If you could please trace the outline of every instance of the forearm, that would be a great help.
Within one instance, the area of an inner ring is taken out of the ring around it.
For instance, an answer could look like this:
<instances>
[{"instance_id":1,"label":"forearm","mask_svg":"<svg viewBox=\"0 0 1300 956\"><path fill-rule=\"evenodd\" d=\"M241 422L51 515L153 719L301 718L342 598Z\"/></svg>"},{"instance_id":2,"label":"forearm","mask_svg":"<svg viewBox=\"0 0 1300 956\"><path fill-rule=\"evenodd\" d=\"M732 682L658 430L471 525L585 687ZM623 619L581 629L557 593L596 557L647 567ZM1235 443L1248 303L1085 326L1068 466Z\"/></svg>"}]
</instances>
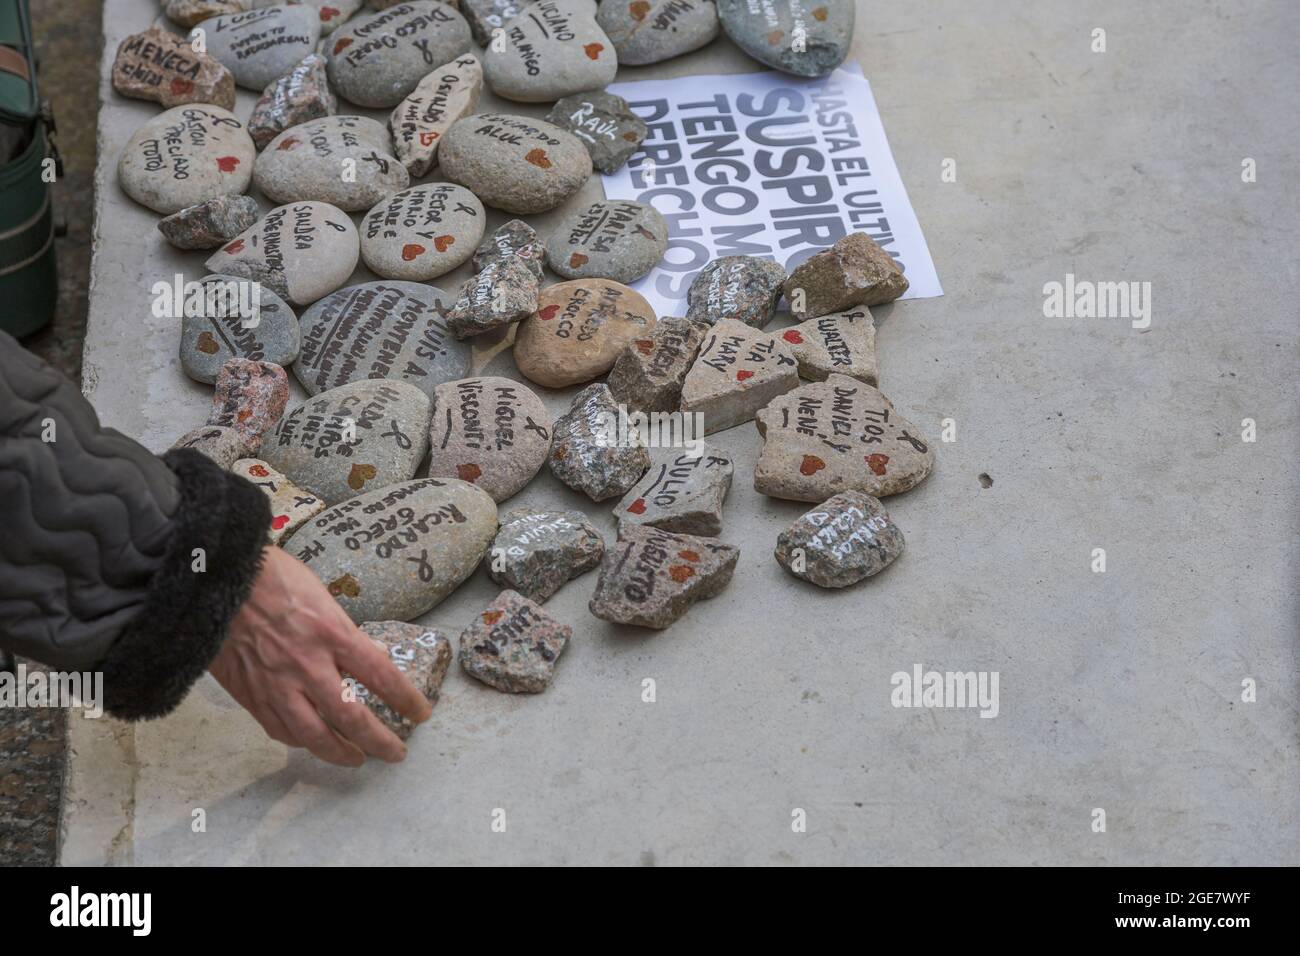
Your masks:
<instances>
[{"instance_id":1,"label":"forearm","mask_svg":"<svg viewBox=\"0 0 1300 956\"><path fill-rule=\"evenodd\" d=\"M101 427L94 412L74 385L21 349L10 337L0 335L0 528L0 645L58 669L103 670L107 709L127 718L160 716L175 706L219 650L229 622L246 596L258 566L269 514L265 498L257 488L192 452L172 452L161 459L114 430Z\"/></svg>"}]
</instances>

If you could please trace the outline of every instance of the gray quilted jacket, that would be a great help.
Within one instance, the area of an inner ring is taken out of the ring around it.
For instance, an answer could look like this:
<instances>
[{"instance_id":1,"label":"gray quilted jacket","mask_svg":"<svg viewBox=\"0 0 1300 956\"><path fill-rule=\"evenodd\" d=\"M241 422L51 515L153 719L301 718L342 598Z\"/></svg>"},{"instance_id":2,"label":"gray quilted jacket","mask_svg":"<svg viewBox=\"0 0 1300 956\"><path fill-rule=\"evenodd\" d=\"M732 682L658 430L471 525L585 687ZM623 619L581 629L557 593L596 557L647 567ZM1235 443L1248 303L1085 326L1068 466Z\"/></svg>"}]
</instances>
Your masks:
<instances>
[{"instance_id":1,"label":"gray quilted jacket","mask_svg":"<svg viewBox=\"0 0 1300 956\"><path fill-rule=\"evenodd\" d=\"M124 719L159 717L174 708L216 655L233 615L246 598L259 565L270 507L260 490L193 451L172 451L160 458L113 429L100 426L95 411L70 381L23 349L12 337L0 332L0 647L63 671L103 671L105 709ZM205 569L196 571L196 549L203 549Z\"/></svg>"}]
</instances>

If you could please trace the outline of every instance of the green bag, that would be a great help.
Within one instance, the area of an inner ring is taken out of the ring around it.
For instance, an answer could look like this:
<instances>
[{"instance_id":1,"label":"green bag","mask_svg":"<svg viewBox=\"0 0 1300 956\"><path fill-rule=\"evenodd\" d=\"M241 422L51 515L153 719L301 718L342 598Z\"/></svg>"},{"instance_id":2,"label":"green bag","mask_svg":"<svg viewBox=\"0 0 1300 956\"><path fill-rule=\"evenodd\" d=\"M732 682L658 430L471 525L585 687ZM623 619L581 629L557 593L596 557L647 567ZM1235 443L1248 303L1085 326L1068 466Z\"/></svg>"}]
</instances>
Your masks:
<instances>
[{"instance_id":1,"label":"green bag","mask_svg":"<svg viewBox=\"0 0 1300 956\"><path fill-rule=\"evenodd\" d=\"M37 88L35 54L27 0L0 0L0 328L18 337L32 333L48 324L57 304L57 282L51 188L43 175L46 157L58 160L50 141L54 126L41 106Z\"/></svg>"}]
</instances>

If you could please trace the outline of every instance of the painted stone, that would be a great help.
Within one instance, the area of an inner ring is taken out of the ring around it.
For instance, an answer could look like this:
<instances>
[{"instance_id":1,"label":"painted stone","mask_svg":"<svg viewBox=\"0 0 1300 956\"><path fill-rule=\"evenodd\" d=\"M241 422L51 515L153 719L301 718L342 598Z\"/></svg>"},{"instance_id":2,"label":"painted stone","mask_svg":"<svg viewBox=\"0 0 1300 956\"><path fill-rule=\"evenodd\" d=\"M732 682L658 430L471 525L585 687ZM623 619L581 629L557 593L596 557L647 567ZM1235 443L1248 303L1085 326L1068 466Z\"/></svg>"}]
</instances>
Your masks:
<instances>
[{"instance_id":1,"label":"painted stone","mask_svg":"<svg viewBox=\"0 0 1300 956\"><path fill-rule=\"evenodd\" d=\"M237 84L260 93L270 84L289 71L305 57L313 52L320 37L321 27L318 10L299 4L274 6L203 20L191 33L191 40L202 30L207 52L231 71Z\"/></svg>"},{"instance_id":2,"label":"painted stone","mask_svg":"<svg viewBox=\"0 0 1300 956\"><path fill-rule=\"evenodd\" d=\"M398 621L362 623L361 630L388 656L390 661L432 705L436 705L440 697L440 689L454 655L449 638L435 628L428 628ZM363 702L382 723L402 740L408 739L416 726L354 678L352 685L357 701Z\"/></svg>"},{"instance_id":3,"label":"painted stone","mask_svg":"<svg viewBox=\"0 0 1300 956\"><path fill-rule=\"evenodd\" d=\"M530 380L546 387L559 388L592 380L610 369L625 345L634 339L645 337L654 327L656 318L648 302L634 290L612 280L584 279L559 283L542 289L538 301L538 311L519 325L514 345L514 358L519 371Z\"/></svg>"},{"instance_id":4,"label":"painted stone","mask_svg":"<svg viewBox=\"0 0 1300 956\"><path fill-rule=\"evenodd\" d=\"M373 379L395 379L416 386L432 400L436 386L467 375L471 362L471 348L456 341L444 322L449 297L436 287L415 283L384 280L342 288L317 302L302 315L302 349L292 371L308 393L313 395L352 382Z\"/></svg>"},{"instance_id":5,"label":"painted stone","mask_svg":"<svg viewBox=\"0 0 1300 956\"><path fill-rule=\"evenodd\" d=\"M483 74L481 63L473 52L467 53L429 73L393 111L388 122L397 155L412 177L425 176L434 165L440 141L452 124L473 112L482 90Z\"/></svg>"},{"instance_id":6,"label":"painted stone","mask_svg":"<svg viewBox=\"0 0 1300 956\"><path fill-rule=\"evenodd\" d=\"M689 288L687 317L712 324L725 317L761 329L771 320L781 298L783 284L787 277L784 269L777 263L753 256L726 256L712 261L698 273Z\"/></svg>"},{"instance_id":7,"label":"painted stone","mask_svg":"<svg viewBox=\"0 0 1300 956\"><path fill-rule=\"evenodd\" d=\"M267 197L279 203L315 201L328 203L349 212L366 210L405 189L409 183L409 174L393 154L387 131L375 121L360 116L331 116L289 128L272 139L256 159L254 180Z\"/></svg>"},{"instance_id":8,"label":"painted stone","mask_svg":"<svg viewBox=\"0 0 1300 956\"><path fill-rule=\"evenodd\" d=\"M460 10L468 22L475 42L481 46L486 46L491 39L494 30L502 27L506 21L518 15L532 0L460 0Z\"/></svg>"},{"instance_id":9,"label":"painted stone","mask_svg":"<svg viewBox=\"0 0 1300 956\"><path fill-rule=\"evenodd\" d=\"M662 259L668 243L668 227L662 215L652 205L626 200L600 200L563 219L546 241L547 262L555 273L569 279L602 278L629 284L645 275Z\"/></svg>"},{"instance_id":10,"label":"painted stone","mask_svg":"<svg viewBox=\"0 0 1300 956\"><path fill-rule=\"evenodd\" d=\"M620 63L628 66L654 64L696 50L710 43L719 35L720 29L717 8L713 0L609 0L601 4L597 20L615 46Z\"/></svg>"},{"instance_id":11,"label":"painted stone","mask_svg":"<svg viewBox=\"0 0 1300 956\"><path fill-rule=\"evenodd\" d=\"M717 5L722 28L738 47L759 62L791 74L804 77L826 76L844 61L851 46L855 15L855 0L718 0Z\"/></svg>"},{"instance_id":12,"label":"painted stone","mask_svg":"<svg viewBox=\"0 0 1300 956\"><path fill-rule=\"evenodd\" d=\"M540 604L549 599L566 583L599 565L605 547L603 537L581 511L541 511L525 508L510 512L501 519L501 526L493 543L487 563L492 580Z\"/></svg>"},{"instance_id":13,"label":"painted stone","mask_svg":"<svg viewBox=\"0 0 1300 956\"><path fill-rule=\"evenodd\" d=\"M301 2L316 8L322 36L326 35L345 23L362 7L364 0L288 0L295 3ZM279 0L254 0L249 6L254 9L278 5Z\"/></svg>"},{"instance_id":14,"label":"painted stone","mask_svg":"<svg viewBox=\"0 0 1300 956\"><path fill-rule=\"evenodd\" d=\"M247 449L254 454L261 447L264 437L281 419L288 401L289 393L287 375L282 367L273 363L236 357L228 360L221 368L216 377L211 412L207 424L233 428Z\"/></svg>"},{"instance_id":15,"label":"painted stone","mask_svg":"<svg viewBox=\"0 0 1300 956\"><path fill-rule=\"evenodd\" d=\"M518 218L507 222L483 240L473 257L473 267L480 271L486 269L489 263L504 258L518 258L524 263L540 282L543 278L542 260L544 256L544 247L537 233L526 223Z\"/></svg>"},{"instance_id":16,"label":"painted stone","mask_svg":"<svg viewBox=\"0 0 1300 956\"><path fill-rule=\"evenodd\" d=\"M628 429L624 435L618 432L619 409L606 385L598 383L587 386L575 396L569 410L556 421L548 463L553 474L563 483L597 501L622 495L637 482L650 466L650 455L637 430Z\"/></svg>"},{"instance_id":17,"label":"painted stone","mask_svg":"<svg viewBox=\"0 0 1300 956\"><path fill-rule=\"evenodd\" d=\"M659 320L646 335L632 340L625 345L609 374L607 383L615 400L633 410L645 412L675 412L679 409L682 386L709 328L705 323L674 317L667 317Z\"/></svg>"},{"instance_id":18,"label":"painted stone","mask_svg":"<svg viewBox=\"0 0 1300 956\"><path fill-rule=\"evenodd\" d=\"M666 628L678 619L697 601L714 597L730 583L739 555L739 549L711 538L670 533L656 528L620 524L617 545L607 549L602 561L595 591L589 603L590 612L602 620L658 629Z\"/></svg>"},{"instance_id":19,"label":"painted stone","mask_svg":"<svg viewBox=\"0 0 1300 956\"><path fill-rule=\"evenodd\" d=\"M461 481L424 478L382 487L338 503L307 523L284 544L285 549L306 563L355 622L382 620L412 621L438 604L472 573L485 554L497 530L496 506L485 492Z\"/></svg>"},{"instance_id":20,"label":"painted stone","mask_svg":"<svg viewBox=\"0 0 1300 956\"><path fill-rule=\"evenodd\" d=\"M619 62L612 41L597 24L593 0L536 0L503 25L503 45L489 44L484 55L485 76L490 88L499 97L523 103L551 102L577 92L602 88L614 80Z\"/></svg>"},{"instance_id":21,"label":"painted stone","mask_svg":"<svg viewBox=\"0 0 1300 956\"><path fill-rule=\"evenodd\" d=\"M188 103L208 103L233 111L235 104L234 77L226 67L208 54L195 52L187 40L156 25L143 32L129 36L119 45L112 69L112 80L115 91L124 96L157 102L165 109Z\"/></svg>"},{"instance_id":22,"label":"painted stone","mask_svg":"<svg viewBox=\"0 0 1300 956\"><path fill-rule=\"evenodd\" d=\"M722 530L722 508L731 484L734 468L730 455L721 448L701 442L698 448L659 448L652 451L650 468L642 478L623 498L613 511L619 523L650 526L673 532L704 536L717 536Z\"/></svg>"},{"instance_id":23,"label":"painted stone","mask_svg":"<svg viewBox=\"0 0 1300 956\"><path fill-rule=\"evenodd\" d=\"M243 12L249 8L249 4L244 0L165 0L164 11L171 21L183 27L192 27L204 20L217 16Z\"/></svg>"},{"instance_id":24,"label":"painted stone","mask_svg":"<svg viewBox=\"0 0 1300 956\"><path fill-rule=\"evenodd\" d=\"M223 469L230 469L236 461L252 454L253 450L247 447L240 435L233 428L210 425L203 425L186 433L173 444L172 449L190 449L203 454Z\"/></svg>"},{"instance_id":25,"label":"painted stone","mask_svg":"<svg viewBox=\"0 0 1300 956\"><path fill-rule=\"evenodd\" d=\"M129 140L119 160L118 178L123 191L135 201L163 215L167 215L216 197L246 193L251 181L256 150L242 123L228 110L210 104L189 104L169 109L142 125Z\"/></svg>"},{"instance_id":26,"label":"painted stone","mask_svg":"<svg viewBox=\"0 0 1300 956\"><path fill-rule=\"evenodd\" d=\"M592 173L590 156L577 137L544 121L502 113L484 113L467 117L454 124L443 138L439 150L440 173L447 179L467 187L486 204L514 214L542 213L557 207L579 190Z\"/></svg>"},{"instance_id":27,"label":"painted stone","mask_svg":"<svg viewBox=\"0 0 1300 956\"><path fill-rule=\"evenodd\" d=\"M798 363L800 376L808 380L823 381L832 373L844 374L875 386L877 382L875 328L872 316L865 306L856 309L813 318L778 333L778 337L787 345Z\"/></svg>"},{"instance_id":28,"label":"painted stone","mask_svg":"<svg viewBox=\"0 0 1300 956\"><path fill-rule=\"evenodd\" d=\"M844 311L854 307L884 304L898 298L907 290L909 283L890 255L864 233L852 233L829 247L809 257L791 273L784 286L785 294L791 305L791 313L799 320Z\"/></svg>"},{"instance_id":29,"label":"painted stone","mask_svg":"<svg viewBox=\"0 0 1300 956\"><path fill-rule=\"evenodd\" d=\"M255 458L244 458L235 462L230 470L258 486L267 497L271 506L271 517L268 529L268 541L272 544L278 544L326 507L323 500L299 488L265 462Z\"/></svg>"},{"instance_id":30,"label":"painted stone","mask_svg":"<svg viewBox=\"0 0 1300 956\"><path fill-rule=\"evenodd\" d=\"M540 693L550 685L554 675L555 664L572 635L572 628L555 620L538 604L512 590L505 590L476 617L460 637L460 663L467 674L498 690L509 693Z\"/></svg>"},{"instance_id":31,"label":"painted stone","mask_svg":"<svg viewBox=\"0 0 1300 956\"><path fill-rule=\"evenodd\" d=\"M360 106L391 109L399 104L430 71L470 50L472 42L469 26L453 7L436 0L413 0L391 6L371 16L359 16L333 32L325 45L330 80L337 93L345 99Z\"/></svg>"},{"instance_id":32,"label":"painted stone","mask_svg":"<svg viewBox=\"0 0 1300 956\"><path fill-rule=\"evenodd\" d=\"M231 359L236 358L287 366L298 356L300 345L300 330L298 320L289 306L269 289L258 286L249 280L231 276L209 275L200 280L204 298L201 309L186 308L181 320L180 358L183 370L191 379L208 384L214 383L223 366Z\"/></svg>"},{"instance_id":33,"label":"painted stone","mask_svg":"<svg viewBox=\"0 0 1300 956\"><path fill-rule=\"evenodd\" d=\"M594 90L573 94L557 101L545 119L552 124L571 133L583 143L590 155L595 169L607 174L617 171L640 146L648 132L647 124L633 112L625 99L605 91Z\"/></svg>"},{"instance_id":34,"label":"painted stone","mask_svg":"<svg viewBox=\"0 0 1300 956\"><path fill-rule=\"evenodd\" d=\"M527 387L511 379L488 376L445 383L436 388L430 430L430 477L454 477L480 487L499 503L519 492L540 470L551 447L550 419L543 401Z\"/></svg>"},{"instance_id":35,"label":"painted stone","mask_svg":"<svg viewBox=\"0 0 1300 956\"><path fill-rule=\"evenodd\" d=\"M683 384L681 396L681 411L703 415L705 435L753 420L757 412L778 396L799 385L797 364L787 348L773 336L731 319L722 319L712 326Z\"/></svg>"},{"instance_id":36,"label":"painted stone","mask_svg":"<svg viewBox=\"0 0 1300 956\"><path fill-rule=\"evenodd\" d=\"M779 564L794 576L826 588L841 588L854 584L883 570L902 553L904 546L903 534L877 499L859 491L845 491L831 498L802 515L778 537L775 556Z\"/></svg>"},{"instance_id":37,"label":"painted stone","mask_svg":"<svg viewBox=\"0 0 1300 956\"><path fill-rule=\"evenodd\" d=\"M249 121L249 132L257 148L261 150L286 129L317 119L333 115L337 112L337 100L328 86L324 56L312 52L288 72L267 86L255 106Z\"/></svg>"},{"instance_id":38,"label":"painted stone","mask_svg":"<svg viewBox=\"0 0 1300 956\"><path fill-rule=\"evenodd\" d=\"M262 446L261 458L300 486L331 503L411 479L428 449L429 399L422 391L404 382L366 379L334 388L309 399L288 413Z\"/></svg>"},{"instance_id":39,"label":"painted stone","mask_svg":"<svg viewBox=\"0 0 1300 956\"><path fill-rule=\"evenodd\" d=\"M257 221L260 212L256 200L247 195L220 196L181 210L159 221L158 229L172 246L185 250L211 249L230 241Z\"/></svg>"},{"instance_id":40,"label":"painted stone","mask_svg":"<svg viewBox=\"0 0 1300 956\"><path fill-rule=\"evenodd\" d=\"M210 272L247 278L260 282L282 298L299 306L312 303L342 285L355 269L359 256L359 244L356 230L346 213L334 206L320 202L300 202L277 207L210 257L205 264Z\"/></svg>"},{"instance_id":41,"label":"painted stone","mask_svg":"<svg viewBox=\"0 0 1300 956\"><path fill-rule=\"evenodd\" d=\"M538 302L538 280L522 259L514 256L490 261L483 270L465 283L455 304L447 316L447 325L458 339L497 330L526 318L537 310Z\"/></svg>"},{"instance_id":42,"label":"painted stone","mask_svg":"<svg viewBox=\"0 0 1300 956\"><path fill-rule=\"evenodd\" d=\"M832 373L825 382L810 383L777 398L757 415L757 425L764 442L755 470L754 488L762 494L792 500L821 502L845 490L859 490L877 498L909 490L929 476L934 464L934 448L921 437L918 427L897 413L889 400L879 390L856 379Z\"/></svg>"},{"instance_id":43,"label":"painted stone","mask_svg":"<svg viewBox=\"0 0 1300 956\"><path fill-rule=\"evenodd\" d=\"M388 278L424 281L438 277L456 268L471 257L484 233L487 214L477 196L464 187L448 183L431 183L410 188L379 203L367 213L360 225L361 255L367 266L378 275Z\"/></svg>"}]
</instances>

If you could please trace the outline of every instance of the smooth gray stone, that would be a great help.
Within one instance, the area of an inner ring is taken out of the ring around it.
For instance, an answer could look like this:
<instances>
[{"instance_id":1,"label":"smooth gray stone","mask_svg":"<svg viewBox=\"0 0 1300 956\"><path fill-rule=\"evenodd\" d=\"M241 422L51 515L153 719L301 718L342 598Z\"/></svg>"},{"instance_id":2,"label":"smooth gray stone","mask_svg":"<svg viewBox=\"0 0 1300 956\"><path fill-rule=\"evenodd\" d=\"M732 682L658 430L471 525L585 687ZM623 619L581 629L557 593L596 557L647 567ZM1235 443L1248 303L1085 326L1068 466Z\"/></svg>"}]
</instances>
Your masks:
<instances>
[{"instance_id":1,"label":"smooth gray stone","mask_svg":"<svg viewBox=\"0 0 1300 956\"><path fill-rule=\"evenodd\" d=\"M851 45L855 15L855 0L717 0L718 12L723 30L746 53L760 62L785 72L804 77L821 77L830 73L844 61Z\"/></svg>"},{"instance_id":2,"label":"smooth gray stone","mask_svg":"<svg viewBox=\"0 0 1300 956\"><path fill-rule=\"evenodd\" d=\"M628 200L599 200L563 219L546 241L547 262L553 271L567 279L602 278L629 284L649 273L662 258L668 243L668 227L662 215L652 205Z\"/></svg>"},{"instance_id":3,"label":"smooth gray stone","mask_svg":"<svg viewBox=\"0 0 1300 956\"><path fill-rule=\"evenodd\" d=\"M590 0L536 0L503 25L503 44L489 43L484 53L484 74L489 87L499 97L523 103L550 102L573 93L606 87L617 74L618 60L613 43L595 21L596 7Z\"/></svg>"},{"instance_id":4,"label":"smooth gray stone","mask_svg":"<svg viewBox=\"0 0 1300 956\"><path fill-rule=\"evenodd\" d=\"M218 197L245 193L251 183L256 149L243 123L230 111L208 104L185 104L158 114L137 129L124 148L117 167L119 185L130 198L160 214L168 215Z\"/></svg>"},{"instance_id":5,"label":"smooth gray stone","mask_svg":"<svg viewBox=\"0 0 1300 956\"><path fill-rule=\"evenodd\" d=\"M285 415L260 448L260 458L300 486L332 504L360 494L410 479L427 451L431 402L425 393L402 381L365 379L325 391L309 399Z\"/></svg>"},{"instance_id":6,"label":"smooth gray stone","mask_svg":"<svg viewBox=\"0 0 1300 956\"><path fill-rule=\"evenodd\" d=\"M331 507L303 526L284 545L284 549L306 563L355 622L382 620L410 621L440 603L470 575L483 558L497 530L497 509L489 495L463 481L424 478L379 488Z\"/></svg>"},{"instance_id":7,"label":"smooth gray stone","mask_svg":"<svg viewBox=\"0 0 1300 956\"><path fill-rule=\"evenodd\" d=\"M300 347L299 323L291 308L270 289L243 278L232 276L209 275L200 280L205 292L202 311L186 309L181 320L180 358L184 372L197 381L209 384L214 383L223 365L233 357L265 362L287 367L298 355ZM257 306L252 308L252 296L255 288L258 301ZM248 307L251 315L240 314Z\"/></svg>"},{"instance_id":8,"label":"smooth gray stone","mask_svg":"<svg viewBox=\"0 0 1300 956\"><path fill-rule=\"evenodd\" d=\"M272 139L256 159L254 178L258 186L269 198L278 203L310 201L326 202L351 213L366 210L406 189L410 182L409 173L395 156L388 132L382 125L366 117L344 115L326 117L291 127Z\"/></svg>"},{"instance_id":9,"label":"smooth gray stone","mask_svg":"<svg viewBox=\"0 0 1300 956\"><path fill-rule=\"evenodd\" d=\"M455 9L439 0L414 0L391 6L371 16L359 16L333 32L326 40L327 72L336 92L345 99L358 105L377 108L391 108L401 102L430 71L470 50L473 43L468 23Z\"/></svg>"},{"instance_id":10,"label":"smooth gray stone","mask_svg":"<svg viewBox=\"0 0 1300 956\"><path fill-rule=\"evenodd\" d=\"M204 33L207 53L229 69L238 85L259 92L288 72L305 57L313 52L321 34L319 11L304 4L271 6L246 12L210 18L199 23L190 33L192 40L200 30Z\"/></svg>"},{"instance_id":11,"label":"smooth gray stone","mask_svg":"<svg viewBox=\"0 0 1300 956\"><path fill-rule=\"evenodd\" d=\"M714 0L611 0L601 4L597 18L598 23L614 43L620 63L627 66L652 64L693 51L710 43L719 35L719 19Z\"/></svg>"},{"instance_id":12,"label":"smooth gray stone","mask_svg":"<svg viewBox=\"0 0 1300 956\"><path fill-rule=\"evenodd\" d=\"M430 285L392 280L384 280L345 287L323 298L302 314L302 349L292 372L311 395L352 382L368 379L395 379L414 385L432 399L437 385L466 376L471 365L471 346L457 341L448 329L444 318L451 301L448 294Z\"/></svg>"}]
</instances>

